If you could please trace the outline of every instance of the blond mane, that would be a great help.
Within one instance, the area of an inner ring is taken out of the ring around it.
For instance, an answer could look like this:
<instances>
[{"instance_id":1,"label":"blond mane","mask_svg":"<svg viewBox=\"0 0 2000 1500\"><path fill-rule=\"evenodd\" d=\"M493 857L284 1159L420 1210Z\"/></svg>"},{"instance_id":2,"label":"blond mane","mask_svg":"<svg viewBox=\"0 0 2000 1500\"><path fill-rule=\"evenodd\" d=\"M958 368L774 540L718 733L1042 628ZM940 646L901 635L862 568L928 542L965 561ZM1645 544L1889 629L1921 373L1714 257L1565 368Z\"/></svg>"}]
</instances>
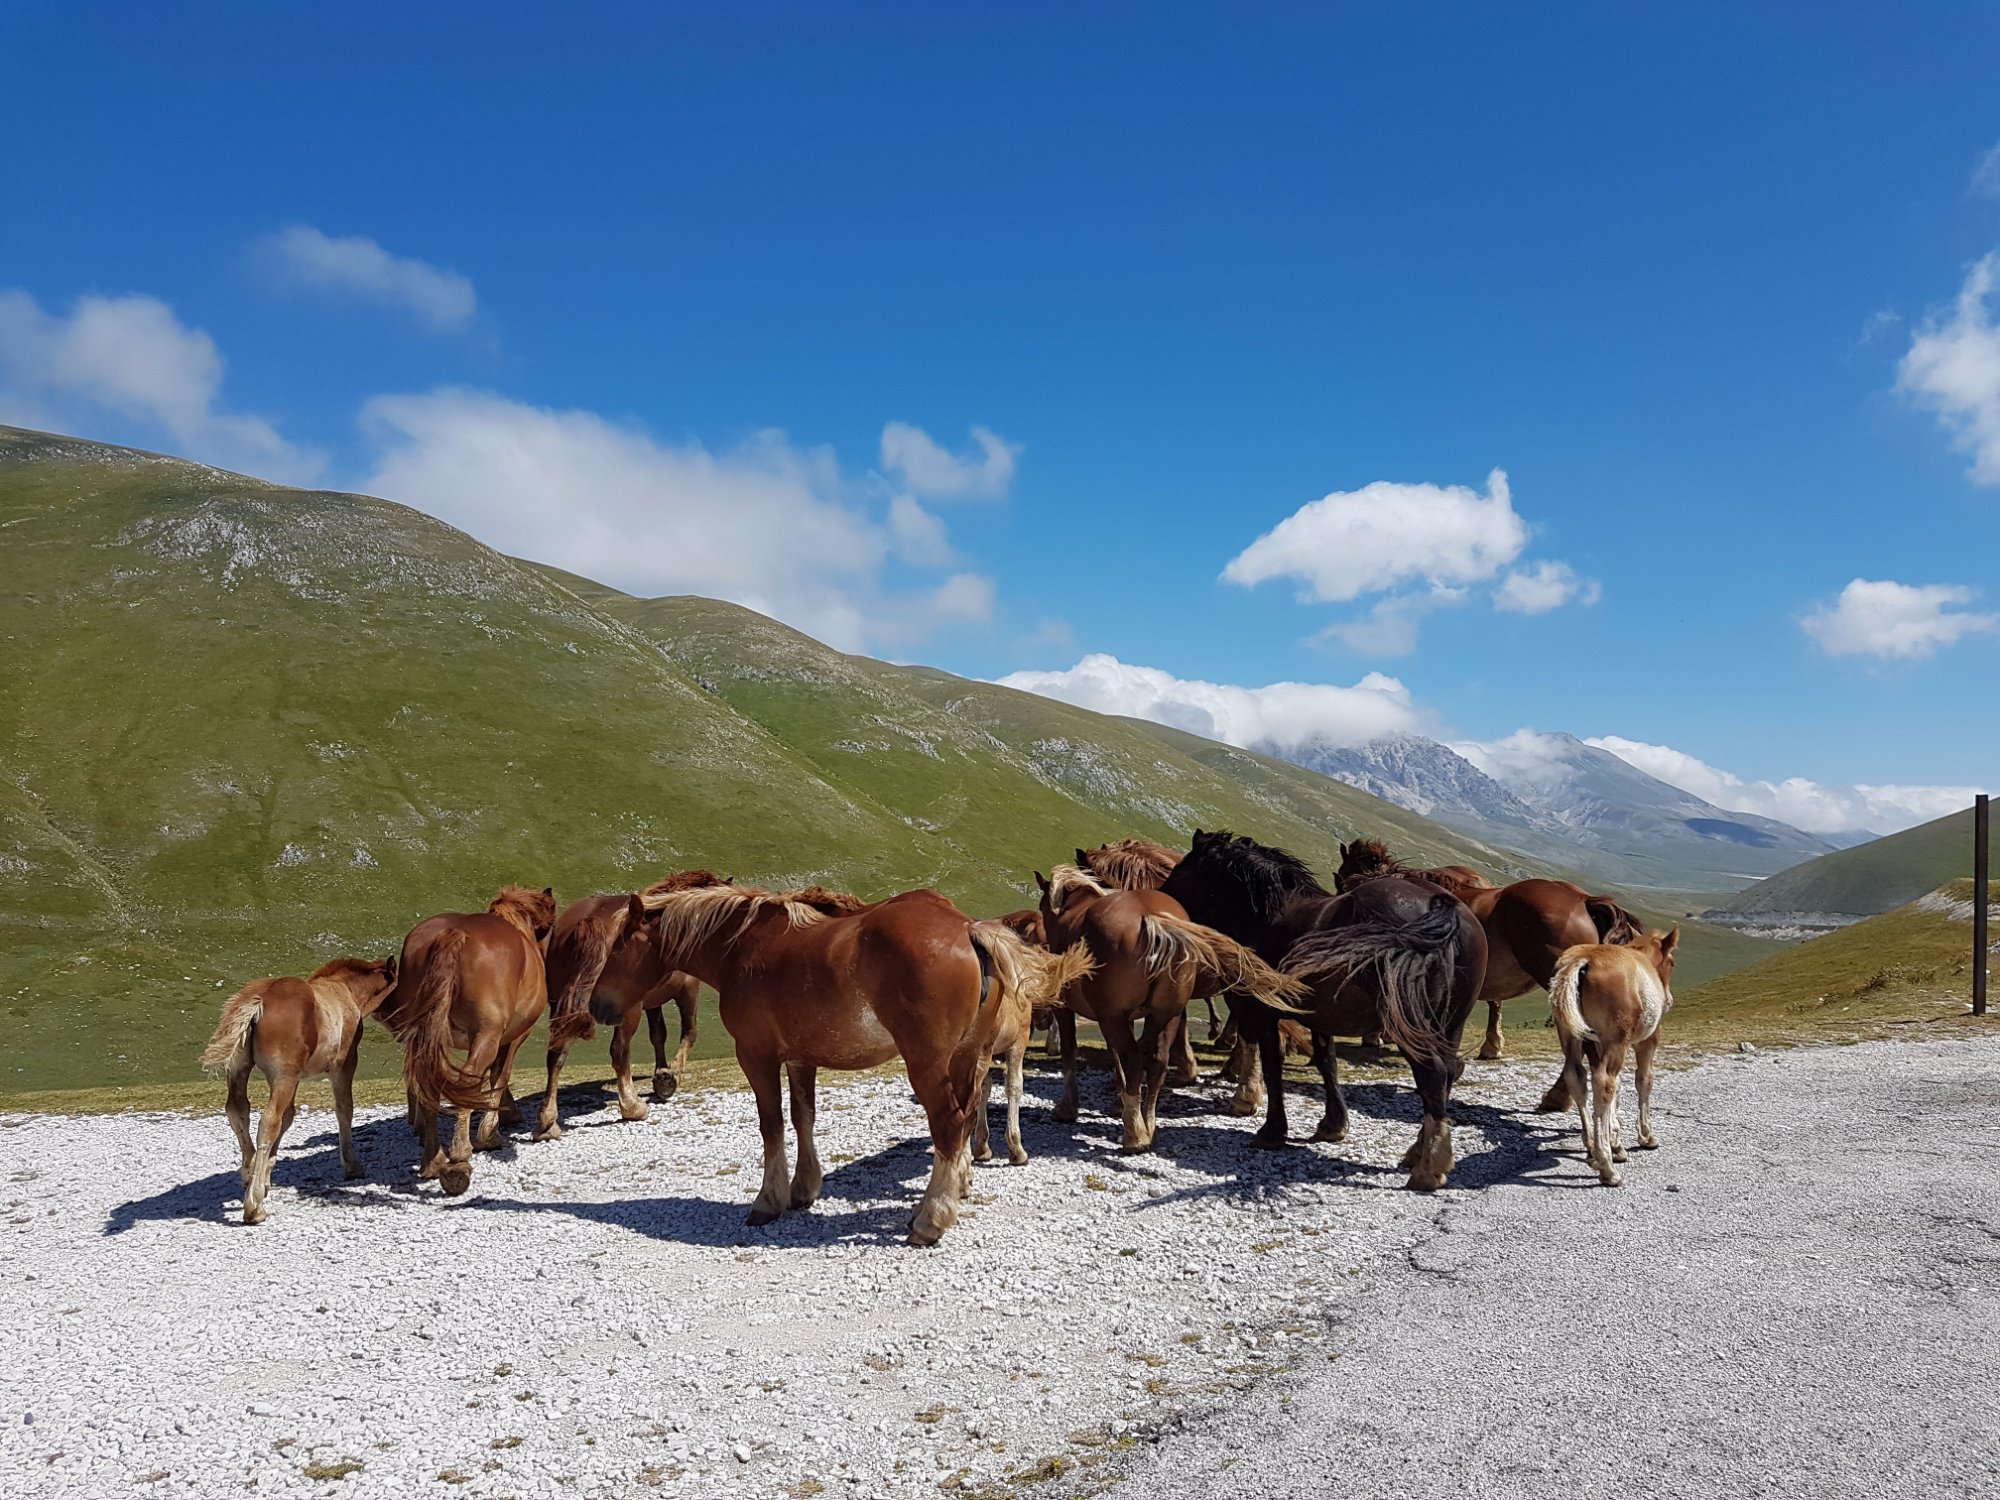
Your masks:
<instances>
[{"instance_id":1,"label":"blond mane","mask_svg":"<svg viewBox=\"0 0 2000 1500\"><path fill-rule=\"evenodd\" d=\"M826 912L790 893L778 893L723 882L707 872L689 872L657 883L640 894L642 907L658 916L657 942L663 958L672 959L717 938L734 919L736 928L724 938L725 944L735 942L763 912L781 910L791 928L800 928L826 920Z\"/></svg>"},{"instance_id":2,"label":"blond mane","mask_svg":"<svg viewBox=\"0 0 2000 1500\"><path fill-rule=\"evenodd\" d=\"M1078 850L1079 862L1097 876L1116 887L1133 890L1158 889L1181 861L1181 853L1149 840L1138 838L1128 838L1106 843L1091 851Z\"/></svg>"},{"instance_id":3,"label":"blond mane","mask_svg":"<svg viewBox=\"0 0 2000 1500\"><path fill-rule=\"evenodd\" d=\"M538 939L553 925L556 913L556 904L550 892L510 884L503 887L489 904L488 913L500 917L525 931L531 939Z\"/></svg>"},{"instance_id":4,"label":"blond mane","mask_svg":"<svg viewBox=\"0 0 2000 1500\"><path fill-rule=\"evenodd\" d=\"M1050 912L1060 914L1072 894L1110 895L1114 890L1088 870L1072 865L1057 865L1049 875L1046 896Z\"/></svg>"}]
</instances>

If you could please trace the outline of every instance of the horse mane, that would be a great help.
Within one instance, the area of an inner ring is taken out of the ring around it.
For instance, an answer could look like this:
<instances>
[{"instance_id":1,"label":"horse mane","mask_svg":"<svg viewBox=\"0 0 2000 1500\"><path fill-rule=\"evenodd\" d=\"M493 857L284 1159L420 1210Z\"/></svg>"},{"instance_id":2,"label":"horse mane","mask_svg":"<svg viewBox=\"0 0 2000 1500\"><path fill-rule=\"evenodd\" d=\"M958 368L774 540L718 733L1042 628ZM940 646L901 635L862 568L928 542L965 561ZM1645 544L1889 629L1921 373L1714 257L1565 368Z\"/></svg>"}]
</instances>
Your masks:
<instances>
[{"instance_id":1,"label":"horse mane","mask_svg":"<svg viewBox=\"0 0 2000 1500\"><path fill-rule=\"evenodd\" d=\"M324 964L307 976L308 982L323 980L356 978L366 976L387 977L392 968L393 960L372 960L349 957L335 958Z\"/></svg>"},{"instance_id":2,"label":"horse mane","mask_svg":"<svg viewBox=\"0 0 2000 1500\"><path fill-rule=\"evenodd\" d=\"M728 883L705 871L693 871L661 881L639 894L645 910L658 914L657 942L663 958L686 952L718 935L733 917L741 917L727 941L734 943L763 911L782 910L791 929L826 921L828 913L791 893L779 893Z\"/></svg>"},{"instance_id":3,"label":"horse mane","mask_svg":"<svg viewBox=\"0 0 2000 1500\"><path fill-rule=\"evenodd\" d=\"M1109 895L1114 891L1089 870L1066 864L1054 867L1048 881L1046 896L1051 913L1061 913L1071 893L1081 892L1096 895Z\"/></svg>"},{"instance_id":4,"label":"horse mane","mask_svg":"<svg viewBox=\"0 0 2000 1500\"><path fill-rule=\"evenodd\" d=\"M1231 880L1261 919L1270 919L1288 902L1299 897L1326 897L1330 895L1303 860L1283 849L1263 845L1223 829L1197 835L1195 847L1182 868L1199 857Z\"/></svg>"},{"instance_id":5,"label":"horse mane","mask_svg":"<svg viewBox=\"0 0 2000 1500\"><path fill-rule=\"evenodd\" d=\"M1079 864L1101 879L1121 888L1132 890L1158 889L1182 858L1179 852L1149 840L1138 838L1126 838L1102 844L1095 850L1077 850Z\"/></svg>"},{"instance_id":6,"label":"horse mane","mask_svg":"<svg viewBox=\"0 0 2000 1500\"><path fill-rule=\"evenodd\" d=\"M511 884L504 886L488 906L488 912L521 928L535 941L554 924L556 913L556 904L551 892Z\"/></svg>"},{"instance_id":7,"label":"horse mane","mask_svg":"<svg viewBox=\"0 0 2000 1500\"><path fill-rule=\"evenodd\" d=\"M865 910L871 904L849 893L834 891L816 883L784 894L785 900L809 906L827 916L846 916Z\"/></svg>"},{"instance_id":8,"label":"horse mane","mask_svg":"<svg viewBox=\"0 0 2000 1500\"><path fill-rule=\"evenodd\" d=\"M1352 861L1358 854L1367 856L1371 873L1380 874L1395 874L1410 873L1409 867L1398 857L1391 852L1383 840L1372 838L1356 838L1347 847L1347 857Z\"/></svg>"}]
</instances>

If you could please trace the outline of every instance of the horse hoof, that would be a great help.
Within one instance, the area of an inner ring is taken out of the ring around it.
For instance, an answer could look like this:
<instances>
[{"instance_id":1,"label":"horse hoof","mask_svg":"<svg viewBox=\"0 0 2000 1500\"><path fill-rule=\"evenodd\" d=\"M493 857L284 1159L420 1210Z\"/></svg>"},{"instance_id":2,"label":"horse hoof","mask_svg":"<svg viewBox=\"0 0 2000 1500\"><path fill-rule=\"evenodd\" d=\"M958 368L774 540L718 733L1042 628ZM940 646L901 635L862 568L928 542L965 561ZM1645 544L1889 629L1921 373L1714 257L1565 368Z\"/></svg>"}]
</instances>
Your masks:
<instances>
[{"instance_id":1,"label":"horse hoof","mask_svg":"<svg viewBox=\"0 0 2000 1500\"><path fill-rule=\"evenodd\" d=\"M1261 1150L1277 1151L1287 1149L1289 1142L1284 1136L1272 1136L1260 1131L1253 1134L1251 1141L1254 1147Z\"/></svg>"},{"instance_id":2,"label":"horse hoof","mask_svg":"<svg viewBox=\"0 0 2000 1500\"><path fill-rule=\"evenodd\" d=\"M434 1180L439 1176L443 1164L439 1161L433 1160L420 1165L417 1175L419 1180Z\"/></svg>"},{"instance_id":3,"label":"horse hoof","mask_svg":"<svg viewBox=\"0 0 2000 1500\"><path fill-rule=\"evenodd\" d=\"M469 1163L449 1163L439 1172L438 1179L444 1196L453 1197L464 1194L469 1188L473 1171Z\"/></svg>"},{"instance_id":4,"label":"horse hoof","mask_svg":"<svg viewBox=\"0 0 2000 1500\"><path fill-rule=\"evenodd\" d=\"M628 1107L621 1104L619 1112L621 1120L625 1122L645 1122L649 1117L649 1107L643 1103L639 1103L634 1106Z\"/></svg>"},{"instance_id":5,"label":"horse hoof","mask_svg":"<svg viewBox=\"0 0 2000 1500\"><path fill-rule=\"evenodd\" d=\"M1312 1140L1325 1143L1342 1143L1348 1138L1348 1128L1344 1123L1333 1127L1323 1123L1314 1132Z\"/></svg>"},{"instance_id":6,"label":"horse hoof","mask_svg":"<svg viewBox=\"0 0 2000 1500\"><path fill-rule=\"evenodd\" d=\"M677 1093L679 1082L677 1075L667 1071L659 1071L654 1074L653 1085L653 1096L656 1102L664 1102L672 1098Z\"/></svg>"},{"instance_id":7,"label":"horse hoof","mask_svg":"<svg viewBox=\"0 0 2000 1500\"><path fill-rule=\"evenodd\" d=\"M1476 1055L1478 1060L1498 1060L1504 1057L1504 1049L1498 1046L1489 1045L1482 1046Z\"/></svg>"},{"instance_id":8,"label":"horse hoof","mask_svg":"<svg viewBox=\"0 0 2000 1500\"><path fill-rule=\"evenodd\" d=\"M1444 1188L1446 1179L1444 1174L1431 1172L1414 1172L1406 1184L1408 1190L1422 1192L1432 1192Z\"/></svg>"},{"instance_id":9,"label":"horse hoof","mask_svg":"<svg viewBox=\"0 0 2000 1500\"><path fill-rule=\"evenodd\" d=\"M532 1138L535 1142L550 1142L562 1139L565 1133L564 1129L558 1124L553 1124L537 1129Z\"/></svg>"},{"instance_id":10,"label":"horse hoof","mask_svg":"<svg viewBox=\"0 0 2000 1500\"><path fill-rule=\"evenodd\" d=\"M1009 1152L1010 1163L1017 1166L1026 1164L1029 1159L1029 1155L1023 1147L1016 1145L1010 1147Z\"/></svg>"},{"instance_id":11,"label":"horse hoof","mask_svg":"<svg viewBox=\"0 0 2000 1500\"><path fill-rule=\"evenodd\" d=\"M1622 1175L1615 1172L1600 1173L1600 1184L1607 1187L1622 1187Z\"/></svg>"},{"instance_id":12,"label":"horse hoof","mask_svg":"<svg viewBox=\"0 0 2000 1500\"><path fill-rule=\"evenodd\" d=\"M762 1227L776 1221L780 1216L780 1211L760 1208L753 1208L749 1214L746 1221L750 1227Z\"/></svg>"},{"instance_id":13,"label":"horse hoof","mask_svg":"<svg viewBox=\"0 0 2000 1500\"><path fill-rule=\"evenodd\" d=\"M913 1222L907 1234L906 1243L911 1246L927 1248L936 1245L942 1237L945 1226L920 1226Z\"/></svg>"},{"instance_id":14,"label":"horse hoof","mask_svg":"<svg viewBox=\"0 0 2000 1500\"><path fill-rule=\"evenodd\" d=\"M793 1193L789 1200L789 1211L802 1211L809 1210L816 1201L818 1195L816 1191L809 1194Z\"/></svg>"},{"instance_id":15,"label":"horse hoof","mask_svg":"<svg viewBox=\"0 0 2000 1500\"><path fill-rule=\"evenodd\" d=\"M1537 1104L1534 1112L1540 1114L1557 1113L1567 1111L1571 1106L1571 1099L1567 1088L1560 1085L1551 1087Z\"/></svg>"},{"instance_id":16,"label":"horse hoof","mask_svg":"<svg viewBox=\"0 0 2000 1500\"><path fill-rule=\"evenodd\" d=\"M1259 1101L1234 1098L1227 1105L1227 1113L1234 1117L1248 1117L1256 1114L1261 1106Z\"/></svg>"},{"instance_id":17,"label":"horse hoof","mask_svg":"<svg viewBox=\"0 0 2000 1500\"><path fill-rule=\"evenodd\" d=\"M1647 1150L1655 1150L1660 1148L1660 1142L1657 1136L1641 1136L1637 1143L1638 1149Z\"/></svg>"},{"instance_id":18,"label":"horse hoof","mask_svg":"<svg viewBox=\"0 0 2000 1500\"><path fill-rule=\"evenodd\" d=\"M268 1216L266 1210L260 1206L254 1209L246 1207L244 1211L243 1221L245 1225L254 1225L264 1222Z\"/></svg>"},{"instance_id":19,"label":"horse hoof","mask_svg":"<svg viewBox=\"0 0 2000 1500\"><path fill-rule=\"evenodd\" d=\"M343 1172L344 1180L353 1181L365 1178L366 1172L364 1165L357 1163L344 1167Z\"/></svg>"},{"instance_id":20,"label":"horse hoof","mask_svg":"<svg viewBox=\"0 0 2000 1500\"><path fill-rule=\"evenodd\" d=\"M523 1115L519 1108L511 1105L499 1111L498 1120L500 1125L504 1128L517 1128L523 1124Z\"/></svg>"},{"instance_id":21,"label":"horse hoof","mask_svg":"<svg viewBox=\"0 0 2000 1500\"><path fill-rule=\"evenodd\" d=\"M974 1151L973 1158L976 1162L985 1163L992 1161L993 1153L990 1146Z\"/></svg>"},{"instance_id":22,"label":"horse hoof","mask_svg":"<svg viewBox=\"0 0 2000 1500\"><path fill-rule=\"evenodd\" d=\"M1052 1110L1052 1119L1058 1124L1073 1124L1077 1118L1077 1106L1073 1103L1064 1104L1060 1101Z\"/></svg>"}]
</instances>

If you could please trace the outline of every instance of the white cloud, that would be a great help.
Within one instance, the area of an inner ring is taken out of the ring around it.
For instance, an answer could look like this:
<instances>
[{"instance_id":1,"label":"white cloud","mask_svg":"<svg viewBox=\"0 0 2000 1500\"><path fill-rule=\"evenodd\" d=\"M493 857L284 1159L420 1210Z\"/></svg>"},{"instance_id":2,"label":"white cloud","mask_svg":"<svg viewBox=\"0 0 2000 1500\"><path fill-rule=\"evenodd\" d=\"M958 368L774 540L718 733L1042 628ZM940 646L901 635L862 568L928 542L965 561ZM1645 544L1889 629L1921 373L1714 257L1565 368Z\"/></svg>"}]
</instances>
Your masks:
<instances>
[{"instance_id":1,"label":"white cloud","mask_svg":"<svg viewBox=\"0 0 2000 1500\"><path fill-rule=\"evenodd\" d=\"M2000 198L2000 144L1996 144L1985 152L1975 166L1968 185L1968 192L1976 197Z\"/></svg>"},{"instance_id":2,"label":"white cloud","mask_svg":"<svg viewBox=\"0 0 2000 1500\"><path fill-rule=\"evenodd\" d=\"M182 324L167 304L147 296L81 296L66 316L49 315L26 291L0 291L0 416L17 424L75 430L95 426L107 412L164 432L188 456L278 480L309 483L325 465L322 454L287 443L268 420L218 408L225 364L208 332Z\"/></svg>"},{"instance_id":3,"label":"white cloud","mask_svg":"<svg viewBox=\"0 0 2000 1500\"><path fill-rule=\"evenodd\" d=\"M955 556L942 519L927 510L910 495L892 496L888 513L888 525L898 559L916 566L934 566L948 564Z\"/></svg>"},{"instance_id":4,"label":"white cloud","mask_svg":"<svg viewBox=\"0 0 2000 1500\"><path fill-rule=\"evenodd\" d=\"M1545 561L1526 568L1509 570L1495 594L1494 601L1498 609L1530 615L1548 612L1573 601L1592 606L1601 599L1601 588L1597 582L1580 578L1568 564L1558 561Z\"/></svg>"},{"instance_id":5,"label":"white cloud","mask_svg":"<svg viewBox=\"0 0 2000 1500\"><path fill-rule=\"evenodd\" d=\"M1454 740L1447 746L1494 779L1510 786L1556 782L1569 776L1574 741L1565 736L1544 733L1524 727L1503 738L1489 741Z\"/></svg>"},{"instance_id":6,"label":"white cloud","mask_svg":"<svg viewBox=\"0 0 2000 1500\"><path fill-rule=\"evenodd\" d=\"M1811 611L1801 619L1802 628L1831 656L1861 655L1895 659L1922 659L1965 636L2000 628L2000 616L1950 608L1970 604L1978 595L1968 587L1947 584L1915 585L1855 578L1842 591L1836 604Z\"/></svg>"},{"instance_id":7,"label":"white cloud","mask_svg":"<svg viewBox=\"0 0 2000 1500\"><path fill-rule=\"evenodd\" d=\"M466 326L478 311L474 286L466 276L419 259L392 254L371 238L359 235L334 237L308 225L294 225L265 237L258 245L259 256L282 281L294 286L345 295L407 311L432 328L447 329Z\"/></svg>"},{"instance_id":8,"label":"white cloud","mask_svg":"<svg viewBox=\"0 0 2000 1500\"><path fill-rule=\"evenodd\" d=\"M1005 494L1011 484L1021 445L1010 444L982 425L971 428L977 454L954 455L917 426L893 420L883 428L880 446L882 468L900 477L901 486L912 495L927 498L994 498Z\"/></svg>"},{"instance_id":9,"label":"white cloud","mask_svg":"<svg viewBox=\"0 0 2000 1500\"><path fill-rule=\"evenodd\" d=\"M908 641L942 628L984 621L993 613L993 585L980 575L962 572L923 592L886 592L881 574L898 538L854 502L830 450L796 448L779 432L764 432L728 452L712 452L697 444L663 444L590 412L538 409L484 391L444 390L373 398L363 409L362 426L380 453L367 489L425 510L506 552L534 558L639 594L699 593L739 602L797 626L842 649Z\"/></svg>"},{"instance_id":10,"label":"white cloud","mask_svg":"<svg viewBox=\"0 0 2000 1500\"><path fill-rule=\"evenodd\" d=\"M1312 638L1315 645L1334 639L1358 654L1388 657L1408 656L1416 649L1420 619L1436 608L1461 602L1466 596L1464 589L1435 587L1427 593L1392 596L1378 601L1362 619L1329 625Z\"/></svg>"},{"instance_id":11,"label":"white cloud","mask_svg":"<svg viewBox=\"0 0 2000 1500\"><path fill-rule=\"evenodd\" d=\"M2000 486L2000 327L1989 304L2000 281L2000 251L1986 255L1970 269L1949 315L1933 317L1918 330L1898 369L1898 389L1936 413L1940 424L1952 434L1953 446L1972 455L1974 483Z\"/></svg>"},{"instance_id":12,"label":"white cloud","mask_svg":"<svg viewBox=\"0 0 2000 1500\"><path fill-rule=\"evenodd\" d=\"M1586 743L1610 752L1648 774L1725 809L1773 818L1809 832L1824 833L1864 829L1887 834L1958 811L1971 803L1979 788L1967 786L1883 785L1825 785L1798 776L1779 781L1746 780L1676 749L1614 736L1587 739Z\"/></svg>"},{"instance_id":13,"label":"white cloud","mask_svg":"<svg viewBox=\"0 0 2000 1500\"><path fill-rule=\"evenodd\" d=\"M1529 527L1513 509L1505 472L1495 469L1484 495L1465 487L1374 482L1354 492L1334 492L1304 506L1255 541L1224 568L1223 580L1248 587L1280 577L1300 580L1302 602L1344 602L1412 582L1449 586L1476 583L1490 578L1519 555L1529 541Z\"/></svg>"},{"instance_id":14,"label":"white cloud","mask_svg":"<svg viewBox=\"0 0 2000 1500\"><path fill-rule=\"evenodd\" d=\"M1143 718L1242 747L1269 745L1289 748L1319 739L1338 747L1363 744L1390 734L1418 730L1423 718L1404 683L1372 671L1352 687L1291 682L1251 688L1178 678L1160 669L1127 664L1108 654L1090 654L1066 671L1019 671L998 680L1000 684L1101 712Z\"/></svg>"}]
</instances>

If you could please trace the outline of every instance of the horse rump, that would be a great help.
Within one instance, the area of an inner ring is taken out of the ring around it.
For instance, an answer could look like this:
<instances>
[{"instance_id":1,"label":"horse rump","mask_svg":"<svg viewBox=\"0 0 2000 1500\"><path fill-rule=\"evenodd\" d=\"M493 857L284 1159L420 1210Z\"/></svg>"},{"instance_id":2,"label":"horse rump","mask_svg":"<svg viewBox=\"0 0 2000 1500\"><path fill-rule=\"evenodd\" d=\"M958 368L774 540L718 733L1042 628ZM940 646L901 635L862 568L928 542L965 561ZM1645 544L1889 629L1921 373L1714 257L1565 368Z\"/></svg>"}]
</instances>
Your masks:
<instances>
[{"instance_id":1,"label":"horse rump","mask_svg":"<svg viewBox=\"0 0 2000 1500\"><path fill-rule=\"evenodd\" d=\"M1282 972L1310 983L1343 986L1373 969L1382 1032L1412 1061L1456 1069L1459 1063L1458 1036L1474 997L1466 995L1462 1006L1455 1006L1450 996L1451 980L1459 967L1469 914L1459 898L1441 891L1420 917L1404 924L1373 920L1307 933L1291 946L1280 965Z\"/></svg>"},{"instance_id":2,"label":"horse rump","mask_svg":"<svg viewBox=\"0 0 2000 1500\"><path fill-rule=\"evenodd\" d=\"M263 1003L259 985L253 984L240 990L225 1002L217 1028L201 1055L199 1062L204 1072L234 1075L250 1068L254 1027L262 1015Z\"/></svg>"},{"instance_id":3,"label":"horse rump","mask_svg":"<svg viewBox=\"0 0 2000 1500\"><path fill-rule=\"evenodd\" d=\"M383 1018L405 1049L404 1076L421 1108L434 1113L446 1102L463 1109L483 1108L487 1101L484 1079L466 1072L452 1058L453 1037L452 1014L466 939L464 931L449 927L431 943L412 999Z\"/></svg>"}]
</instances>

